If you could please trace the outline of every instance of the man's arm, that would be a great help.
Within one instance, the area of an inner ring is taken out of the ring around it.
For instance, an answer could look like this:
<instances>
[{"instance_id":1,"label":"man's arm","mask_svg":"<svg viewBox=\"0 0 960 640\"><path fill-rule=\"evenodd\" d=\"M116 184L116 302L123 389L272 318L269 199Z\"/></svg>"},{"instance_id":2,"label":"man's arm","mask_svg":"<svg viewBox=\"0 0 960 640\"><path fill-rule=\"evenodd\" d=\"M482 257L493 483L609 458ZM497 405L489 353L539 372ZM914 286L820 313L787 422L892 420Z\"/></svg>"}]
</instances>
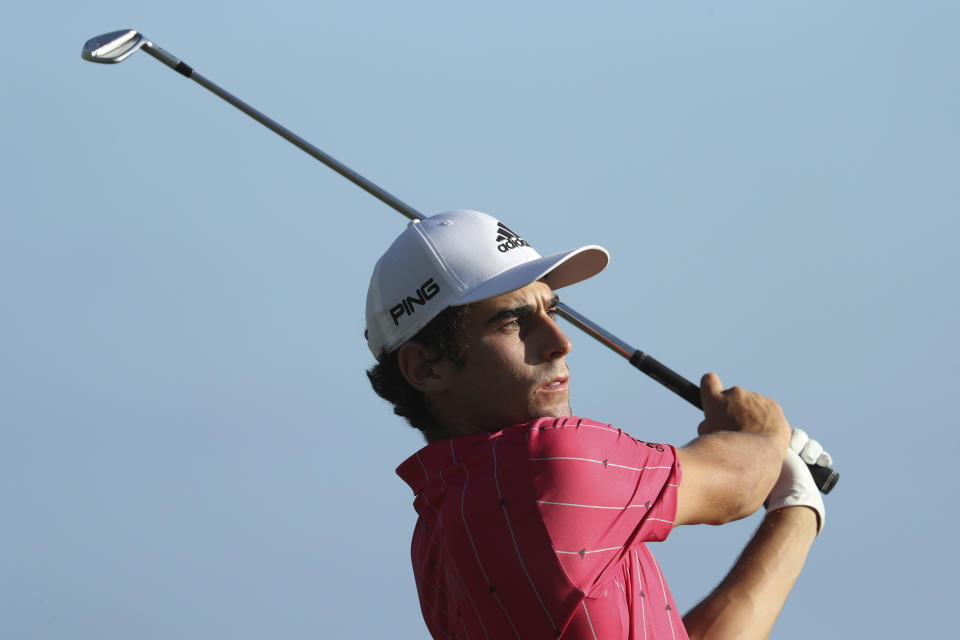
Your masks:
<instances>
[{"instance_id":1,"label":"man's arm","mask_svg":"<svg viewBox=\"0 0 960 640\"><path fill-rule=\"evenodd\" d=\"M719 380L714 376L705 376L701 385L706 417L699 430L702 436L683 449L692 465L684 466L680 489L691 479L685 491L678 494L678 523L705 522L724 522L757 509L756 490L763 490L769 512L758 530L726 578L712 593L683 618L689 637L714 640L767 638L803 566L810 547L824 521L824 502L804 461L828 466L832 461L817 442L809 439L804 431L787 429L788 439L785 447L781 430L786 423L776 403L747 392L719 391ZM769 479L770 452L762 442L774 447L774 458L782 459L773 483ZM739 483L746 485L738 489L722 485ZM710 504L718 496L728 502ZM742 460L744 451L754 460ZM745 435L759 441L751 444ZM750 472L751 463L760 467Z\"/></svg>"},{"instance_id":2,"label":"man's arm","mask_svg":"<svg viewBox=\"0 0 960 640\"><path fill-rule=\"evenodd\" d=\"M799 506L769 512L731 571L716 589L684 617L684 624L691 639L706 638L713 640L767 638L804 564L808 550L817 534L817 513L811 508Z\"/></svg>"},{"instance_id":3,"label":"man's arm","mask_svg":"<svg viewBox=\"0 0 960 640\"><path fill-rule=\"evenodd\" d=\"M790 427L779 405L772 400L736 387L723 391L721 380L714 374L706 374L701 381L701 393L705 418L698 430L701 436L677 451L683 476L678 491L678 503L675 525L690 524L720 524L749 516L761 506L777 479L790 441Z\"/></svg>"}]
</instances>

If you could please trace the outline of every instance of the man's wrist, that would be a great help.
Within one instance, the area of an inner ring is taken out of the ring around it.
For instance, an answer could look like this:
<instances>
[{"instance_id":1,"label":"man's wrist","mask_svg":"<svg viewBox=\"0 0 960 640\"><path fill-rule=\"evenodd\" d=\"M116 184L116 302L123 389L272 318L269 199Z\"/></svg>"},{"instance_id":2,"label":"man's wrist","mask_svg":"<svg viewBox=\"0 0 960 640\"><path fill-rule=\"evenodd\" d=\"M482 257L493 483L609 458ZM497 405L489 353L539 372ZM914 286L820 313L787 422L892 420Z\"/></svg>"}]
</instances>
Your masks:
<instances>
[{"instance_id":1,"label":"man's wrist","mask_svg":"<svg viewBox=\"0 0 960 640\"><path fill-rule=\"evenodd\" d=\"M816 509L807 505L797 505L784 507L765 513L764 524L775 526L788 526L796 529L799 534L809 534L811 539L816 537L820 527L819 514Z\"/></svg>"}]
</instances>

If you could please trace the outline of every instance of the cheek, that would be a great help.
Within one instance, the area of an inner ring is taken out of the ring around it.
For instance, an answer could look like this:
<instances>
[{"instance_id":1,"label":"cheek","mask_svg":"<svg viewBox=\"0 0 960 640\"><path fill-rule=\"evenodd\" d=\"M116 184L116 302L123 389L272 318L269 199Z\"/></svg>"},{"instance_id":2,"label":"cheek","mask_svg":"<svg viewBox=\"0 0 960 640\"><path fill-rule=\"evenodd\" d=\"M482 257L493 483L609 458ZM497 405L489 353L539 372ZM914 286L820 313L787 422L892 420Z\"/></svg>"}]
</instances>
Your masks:
<instances>
[{"instance_id":1,"label":"cheek","mask_svg":"<svg viewBox=\"0 0 960 640\"><path fill-rule=\"evenodd\" d=\"M498 351L490 353L482 362L478 361L470 363L476 365L470 372L469 381L470 393L486 397L487 401L494 403L503 402L509 398L524 397L528 396L530 383L529 373L524 367L522 361L509 357L509 353Z\"/></svg>"}]
</instances>

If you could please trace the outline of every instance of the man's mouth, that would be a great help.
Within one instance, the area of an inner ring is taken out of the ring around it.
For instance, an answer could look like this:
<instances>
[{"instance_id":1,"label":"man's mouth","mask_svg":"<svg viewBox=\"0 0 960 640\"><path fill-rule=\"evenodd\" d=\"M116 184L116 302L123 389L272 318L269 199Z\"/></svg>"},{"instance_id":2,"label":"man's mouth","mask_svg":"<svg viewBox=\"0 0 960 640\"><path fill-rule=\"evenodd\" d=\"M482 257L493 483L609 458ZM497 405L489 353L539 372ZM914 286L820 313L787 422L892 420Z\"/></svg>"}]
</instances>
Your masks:
<instances>
[{"instance_id":1,"label":"man's mouth","mask_svg":"<svg viewBox=\"0 0 960 640\"><path fill-rule=\"evenodd\" d=\"M541 390L548 392L562 392L567 390L569 378L567 377L563 377L559 378L556 378L541 386Z\"/></svg>"}]
</instances>

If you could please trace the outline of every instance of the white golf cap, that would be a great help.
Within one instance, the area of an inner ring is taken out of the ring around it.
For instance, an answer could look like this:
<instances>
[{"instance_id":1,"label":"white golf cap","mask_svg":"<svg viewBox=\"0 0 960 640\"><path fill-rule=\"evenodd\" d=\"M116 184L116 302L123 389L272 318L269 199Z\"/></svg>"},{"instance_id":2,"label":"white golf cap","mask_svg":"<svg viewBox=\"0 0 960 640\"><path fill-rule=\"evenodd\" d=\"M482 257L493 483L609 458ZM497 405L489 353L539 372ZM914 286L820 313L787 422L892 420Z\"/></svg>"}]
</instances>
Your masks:
<instances>
[{"instance_id":1,"label":"white golf cap","mask_svg":"<svg viewBox=\"0 0 960 640\"><path fill-rule=\"evenodd\" d=\"M508 293L541 279L554 289L573 284L599 273L609 262L609 254L602 247L591 245L543 257L521 237L492 216L478 211L461 210L443 213L410 223L377 262L369 286L366 303L367 345L377 359L383 352L391 352L413 337L438 314L448 307L466 304Z\"/></svg>"}]
</instances>

